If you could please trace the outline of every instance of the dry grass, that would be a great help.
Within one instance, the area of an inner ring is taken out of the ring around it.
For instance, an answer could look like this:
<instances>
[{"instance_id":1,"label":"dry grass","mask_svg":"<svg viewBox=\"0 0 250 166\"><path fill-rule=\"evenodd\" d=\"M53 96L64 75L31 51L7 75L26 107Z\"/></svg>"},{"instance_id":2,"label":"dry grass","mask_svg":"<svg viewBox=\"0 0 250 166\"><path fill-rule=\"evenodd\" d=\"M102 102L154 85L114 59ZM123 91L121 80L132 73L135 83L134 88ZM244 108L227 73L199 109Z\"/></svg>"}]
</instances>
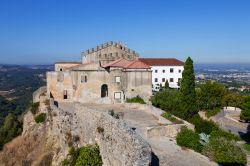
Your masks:
<instances>
[{"instance_id":1,"label":"dry grass","mask_svg":"<svg viewBox=\"0 0 250 166\"><path fill-rule=\"evenodd\" d=\"M3 166L22 165L29 165L34 161L39 161L43 162L41 159L43 158L46 159L44 162L48 163L50 160L51 156L44 156L44 154L48 152L45 151L47 151L44 138L43 139L43 134L39 135L34 135L20 136L16 138L12 141L10 143L6 144L4 148L0 154L0 166L5 165Z\"/></svg>"}]
</instances>

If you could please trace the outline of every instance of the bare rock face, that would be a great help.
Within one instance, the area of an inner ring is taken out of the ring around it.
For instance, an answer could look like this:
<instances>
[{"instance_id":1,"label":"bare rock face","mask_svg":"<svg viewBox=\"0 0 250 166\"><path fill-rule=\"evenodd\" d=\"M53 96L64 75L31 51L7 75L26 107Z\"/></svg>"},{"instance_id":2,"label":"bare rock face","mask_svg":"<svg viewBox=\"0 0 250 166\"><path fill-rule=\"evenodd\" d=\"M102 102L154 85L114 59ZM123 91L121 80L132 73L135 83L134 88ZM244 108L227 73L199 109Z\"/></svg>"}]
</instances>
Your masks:
<instances>
[{"instance_id":1,"label":"bare rock face","mask_svg":"<svg viewBox=\"0 0 250 166\"><path fill-rule=\"evenodd\" d=\"M3 150L0 154L0 165L10 166L15 165L19 166L20 165L61 165L61 163L67 156L70 147L81 147L88 144L98 144L100 148L100 154L101 154L104 166L145 166L150 165L151 159L151 149L147 142L146 142L131 129L127 127L123 120L116 119L108 114L97 110L91 110L80 104L74 104L74 107L67 110L62 110L55 106L53 101L48 102L44 98L40 98L40 104L39 113L44 112L47 114L46 122L37 124L34 120L34 115L29 111L24 115L23 131L22 135L16 138L5 146Z\"/></svg>"},{"instance_id":2,"label":"bare rock face","mask_svg":"<svg viewBox=\"0 0 250 166\"><path fill-rule=\"evenodd\" d=\"M108 166L130 166L143 166L149 165L151 161L151 149L147 142L146 142L131 129L127 127L125 123L121 120L116 119L108 114L97 110L91 110L83 105L79 104L75 104L71 110L65 111L53 106L52 110L59 113L56 117L53 118L55 124L60 124L57 131L54 130L53 132L59 132L65 136L57 139L58 142L61 142L60 152L54 158L53 162L57 160L61 160L60 156L64 156L68 154L64 152L65 147L72 145L76 147L81 147L87 144L98 144L100 148L100 152L103 160L103 165ZM60 135L59 133L54 135Z\"/></svg>"}]
</instances>

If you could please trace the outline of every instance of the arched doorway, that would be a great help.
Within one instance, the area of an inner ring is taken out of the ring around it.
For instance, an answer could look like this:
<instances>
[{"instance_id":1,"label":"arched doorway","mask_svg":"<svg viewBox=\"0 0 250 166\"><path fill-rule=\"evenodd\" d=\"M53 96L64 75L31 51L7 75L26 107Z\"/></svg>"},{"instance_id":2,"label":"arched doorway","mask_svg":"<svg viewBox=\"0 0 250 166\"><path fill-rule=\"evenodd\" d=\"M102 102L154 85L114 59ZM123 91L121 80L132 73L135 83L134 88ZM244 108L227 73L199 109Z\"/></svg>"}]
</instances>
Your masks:
<instances>
[{"instance_id":1,"label":"arched doorway","mask_svg":"<svg viewBox=\"0 0 250 166\"><path fill-rule=\"evenodd\" d=\"M101 97L103 98L104 97L108 97L108 88L107 84L103 84L101 87Z\"/></svg>"}]
</instances>

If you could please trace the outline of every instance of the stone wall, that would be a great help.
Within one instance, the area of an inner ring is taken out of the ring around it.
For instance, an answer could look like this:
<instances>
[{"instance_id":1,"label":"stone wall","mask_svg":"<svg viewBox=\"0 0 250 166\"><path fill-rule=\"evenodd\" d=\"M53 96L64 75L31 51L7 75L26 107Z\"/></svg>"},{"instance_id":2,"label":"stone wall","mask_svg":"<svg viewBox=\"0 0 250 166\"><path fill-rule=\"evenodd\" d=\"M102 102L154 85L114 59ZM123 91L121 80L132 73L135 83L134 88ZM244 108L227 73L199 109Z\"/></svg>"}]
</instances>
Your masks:
<instances>
[{"instance_id":1,"label":"stone wall","mask_svg":"<svg viewBox=\"0 0 250 166\"><path fill-rule=\"evenodd\" d=\"M159 126L152 126L147 128L147 138L158 137L164 136L165 137L175 138L180 131L182 126L183 127L187 125L183 124L167 124L169 125Z\"/></svg>"},{"instance_id":2,"label":"stone wall","mask_svg":"<svg viewBox=\"0 0 250 166\"><path fill-rule=\"evenodd\" d=\"M46 93L47 89L47 88L48 87L44 86L42 87L41 87L34 92L33 93L33 102L36 103L34 102L39 102L40 100L40 96L44 93Z\"/></svg>"},{"instance_id":3,"label":"stone wall","mask_svg":"<svg viewBox=\"0 0 250 166\"><path fill-rule=\"evenodd\" d=\"M66 157L68 151L67 147L69 143L77 147L83 146L87 144L93 144L97 143L100 148L100 153L102 157L103 163L104 166L143 166L150 165L151 159L151 149L147 142L146 142L123 122L123 120L119 120L114 118L107 113L96 110L91 110L82 105L78 103L74 104L74 108L70 108L73 109L65 111L56 107L53 100L51 100L50 103L53 114L57 113L57 116L53 118L54 127L52 128L51 133L57 135L61 135L57 139L58 144L61 146L57 156L54 156L54 160L60 161L64 158L58 156L62 156ZM76 137L78 141L74 141Z\"/></svg>"}]
</instances>

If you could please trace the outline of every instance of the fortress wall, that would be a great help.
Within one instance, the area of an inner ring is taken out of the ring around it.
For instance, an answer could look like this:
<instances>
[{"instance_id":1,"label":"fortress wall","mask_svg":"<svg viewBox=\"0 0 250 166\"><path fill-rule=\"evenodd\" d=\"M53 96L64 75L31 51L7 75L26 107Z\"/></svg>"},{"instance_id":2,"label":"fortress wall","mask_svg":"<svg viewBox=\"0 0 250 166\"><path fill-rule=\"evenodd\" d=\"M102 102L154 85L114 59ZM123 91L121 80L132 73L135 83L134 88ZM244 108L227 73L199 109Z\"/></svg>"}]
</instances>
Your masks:
<instances>
[{"instance_id":1,"label":"fortress wall","mask_svg":"<svg viewBox=\"0 0 250 166\"><path fill-rule=\"evenodd\" d=\"M46 93L47 89L47 86L42 86L44 87L41 87L34 92L33 93L33 102L39 102L40 100L40 98L41 94Z\"/></svg>"},{"instance_id":2,"label":"fortress wall","mask_svg":"<svg viewBox=\"0 0 250 166\"><path fill-rule=\"evenodd\" d=\"M67 148L64 147L68 145L65 143L61 143L67 141L66 136L62 136L62 132L66 135L70 135L73 137L79 137L79 142L73 142L73 146L79 147L83 146L87 144L93 144L97 143L100 148L100 153L102 157L103 163L104 166L146 166L150 165L151 159L151 149L148 143L145 141L124 123L123 120L116 119L107 113L96 110L92 110L78 103L70 110L65 111L56 107L53 101L51 101L51 106L52 110L58 112L58 116L52 121L55 123L56 129L52 132L56 135L59 134L57 142L60 142L61 149L64 149L64 152L59 152L62 156L66 156ZM59 123L59 129L58 126Z\"/></svg>"}]
</instances>

